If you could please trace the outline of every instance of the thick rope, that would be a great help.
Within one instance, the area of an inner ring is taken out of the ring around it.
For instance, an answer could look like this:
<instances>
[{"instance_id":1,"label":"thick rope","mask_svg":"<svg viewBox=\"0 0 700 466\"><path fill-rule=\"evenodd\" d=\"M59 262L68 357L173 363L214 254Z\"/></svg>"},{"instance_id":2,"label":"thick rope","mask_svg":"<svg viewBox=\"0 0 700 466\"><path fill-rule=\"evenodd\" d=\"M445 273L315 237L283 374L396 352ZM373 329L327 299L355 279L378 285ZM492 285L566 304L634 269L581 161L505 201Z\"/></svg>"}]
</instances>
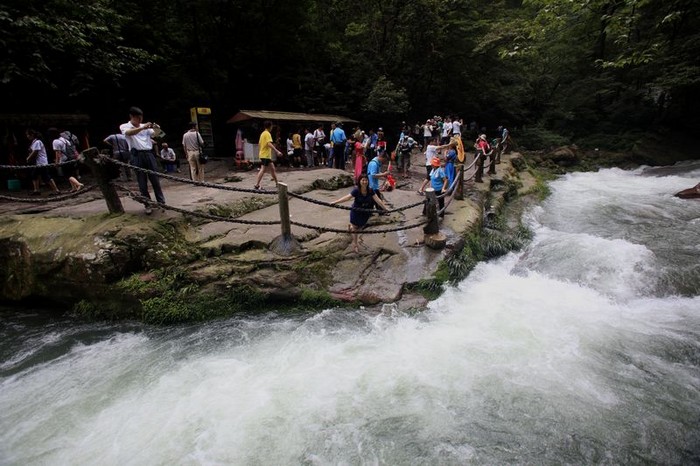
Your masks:
<instances>
[{"instance_id":1,"label":"thick rope","mask_svg":"<svg viewBox=\"0 0 700 466\"><path fill-rule=\"evenodd\" d=\"M61 166L73 164L79 161L75 159L64 162L48 164L39 166L40 165L0 165L0 169L17 170L26 170L33 169L39 167L61 167Z\"/></svg>"},{"instance_id":2,"label":"thick rope","mask_svg":"<svg viewBox=\"0 0 700 466\"><path fill-rule=\"evenodd\" d=\"M281 221L264 221L244 220L236 218L219 216L211 214L207 214L195 211L191 211L184 209L164 204L157 203L150 199L135 193L127 188L119 185L113 185L118 189L124 192L130 197L136 201L150 207L154 207L176 212L187 215L210 220L250 225L277 225L281 224Z\"/></svg>"},{"instance_id":3,"label":"thick rope","mask_svg":"<svg viewBox=\"0 0 700 466\"><path fill-rule=\"evenodd\" d=\"M74 198L94 189L97 185L90 185L92 186L83 187L79 191L71 192L67 194L63 195L51 195L48 197L35 197L29 198L0 195L0 199L9 201L13 202L30 203L46 203L62 201L68 199Z\"/></svg>"},{"instance_id":4,"label":"thick rope","mask_svg":"<svg viewBox=\"0 0 700 466\"><path fill-rule=\"evenodd\" d=\"M229 191L250 193L257 194L277 194L277 191L240 188L228 186L220 184L191 180L151 170L146 169L112 159L106 155L100 154L103 159L117 165L147 174L152 174L162 178L181 183L197 186L212 188Z\"/></svg>"},{"instance_id":5,"label":"thick rope","mask_svg":"<svg viewBox=\"0 0 700 466\"><path fill-rule=\"evenodd\" d=\"M371 230L366 229L350 232L346 229L341 229L311 225L294 221L289 222L293 225L309 229L321 231L325 232L342 233L365 234L382 234L412 229L422 226L428 223L428 219L420 222L409 225L389 229Z\"/></svg>"}]
</instances>

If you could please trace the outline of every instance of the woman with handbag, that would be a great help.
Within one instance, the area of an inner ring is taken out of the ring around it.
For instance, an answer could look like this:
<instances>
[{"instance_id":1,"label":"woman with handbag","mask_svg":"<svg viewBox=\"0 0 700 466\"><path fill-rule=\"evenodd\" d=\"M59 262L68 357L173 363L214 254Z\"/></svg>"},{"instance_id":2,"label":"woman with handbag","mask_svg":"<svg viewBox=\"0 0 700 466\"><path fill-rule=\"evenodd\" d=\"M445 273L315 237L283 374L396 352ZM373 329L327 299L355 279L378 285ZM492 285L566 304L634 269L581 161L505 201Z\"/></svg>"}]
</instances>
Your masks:
<instances>
[{"instance_id":1,"label":"woman with handbag","mask_svg":"<svg viewBox=\"0 0 700 466\"><path fill-rule=\"evenodd\" d=\"M189 130L183 134L182 143L190 168L191 179L195 181L204 181L204 163L206 163L206 156L203 154L202 149L204 142L201 136L197 130L197 123L192 121L189 125Z\"/></svg>"}]
</instances>

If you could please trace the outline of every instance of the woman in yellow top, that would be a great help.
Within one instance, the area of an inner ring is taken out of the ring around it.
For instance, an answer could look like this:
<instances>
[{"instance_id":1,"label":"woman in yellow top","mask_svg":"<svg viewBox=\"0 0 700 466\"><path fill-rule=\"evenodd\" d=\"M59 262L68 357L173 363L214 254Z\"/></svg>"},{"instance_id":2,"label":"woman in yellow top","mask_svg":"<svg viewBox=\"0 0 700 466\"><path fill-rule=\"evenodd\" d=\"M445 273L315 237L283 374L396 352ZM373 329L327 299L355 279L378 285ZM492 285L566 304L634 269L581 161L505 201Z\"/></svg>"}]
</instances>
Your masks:
<instances>
[{"instance_id":1,"label":"woman in yellow top","mask_svg":"<svg viewBox=\"0 0 700 466\"><path fill-rule=\"evenodd\" d=\"M270 131L272 127L271 121L264 121L264 129L260 136L259 143L259 156L261 164L254 189L260 189L260 184L265 172L269 167L271 176L276 185L278 183L275 166L271 158L272 151L274 150L277 155L281 157L282 153L273 145L272 138Z\"/></svg>"}]
</instances>

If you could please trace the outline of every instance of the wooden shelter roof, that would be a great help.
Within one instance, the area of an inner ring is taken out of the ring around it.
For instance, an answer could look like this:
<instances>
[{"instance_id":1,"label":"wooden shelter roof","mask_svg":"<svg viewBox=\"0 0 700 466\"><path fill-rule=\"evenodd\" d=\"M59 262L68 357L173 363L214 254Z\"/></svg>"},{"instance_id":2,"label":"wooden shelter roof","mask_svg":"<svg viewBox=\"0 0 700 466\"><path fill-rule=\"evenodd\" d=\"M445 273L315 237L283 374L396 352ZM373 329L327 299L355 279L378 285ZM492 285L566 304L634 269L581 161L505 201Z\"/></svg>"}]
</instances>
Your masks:
<instances>
[{"instance_id":1,"label":"wooden shelter roof","mask_svg":"<svg viewBox=\"0 0 700 466\"><path fill-rule=\"evenodd\" d=\"M325 114L299 113L262 110L241 110L226 122L228 123L236 123L244 121L258 119L276 121L322 122L350 122L355 123L359 121L339 115Z\"/></svg>"}]
</instances>

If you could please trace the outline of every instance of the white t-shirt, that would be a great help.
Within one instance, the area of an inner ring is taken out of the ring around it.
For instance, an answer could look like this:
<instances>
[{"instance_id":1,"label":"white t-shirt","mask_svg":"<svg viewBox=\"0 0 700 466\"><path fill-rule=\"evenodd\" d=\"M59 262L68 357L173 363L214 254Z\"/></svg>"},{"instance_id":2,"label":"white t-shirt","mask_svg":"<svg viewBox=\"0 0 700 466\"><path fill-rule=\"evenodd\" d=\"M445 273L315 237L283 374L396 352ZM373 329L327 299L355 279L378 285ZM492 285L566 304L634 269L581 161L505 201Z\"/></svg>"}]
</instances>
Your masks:
<instances>
[{"instance_id":1,"label":"white t-shirt","mask_svg":"<svg viewBox=\"0 0 700 466\"><path fill-rule=\"evenodd\" d=\"M423 127L423 136L426 137L431 137L432 135L432 129L430 125L428 124L424 124Z\"/></svg>"},{"instance_id":2,"label":"white t-shirt","mask_svg":"<svg viewBox=\"0 0 700 466\"><path fill-rule=\"evenodd\" d=\"M290 138L289 137L286 141L286 143L287 151L288 155L292 155L294 150L293 140Z\"/></svg>"},{"instance_id":3,"label":"white t-shirt","mask_svg":"<svg viewBox=\"0 0 700 466\"><path fill-rule=\"evenodd\" d=\"M324 144L323 143L323 139L325 139L325 134L323 130L316 129L313 134L313 136L316 141L316 145Z\"/></svg>"},{"instance_id":4,"label":"white t-shirt","mask_svg":"<svg viewBox=\"0 0 700 466\"><path fill-rule=\"evenodd\" d=\"M438 156L437 155L437 147L439 146L433 145L428 145L426 148L425 154L426 160L426 166L430 166L433 158Z\"/></svg>"},{"instance_id":5,"label":"white t-shirt","mask_svg":"<svg viewBox=\"0 0 700 466\"><path fill-rule=\"evenodd\" d=\"M453 126L451 123L445 123L443 126L442 137L448 137L450 134L452 130Z\"/></svg>"},{"instance_id":6,"label":"white t-shirt","mask_svg":"<svg viewBox=\"0 0 700 466\"><path fill-rule=\"evenodd\" d=\"M169 161L175 161L176 159L176 155L173 149L171 148L165 148L161 150L160 155L162 159Z\"/></svg>"},{"instance_id":7,"label":"white t-shirt","mask_svg":"<svg viewBox=\"0 0 700 466\"><path fill-rule=\"evenodd\" d=\"M32 141L30 149L33 151L37 151L38 153L36 157L35 165L40 166L47 165L48 163L47 153L44 145L41 140L37 139Z\"/></svg>"},{"instance_id":8,"label":"white t-shirt","mask_svg":"<svg viewBox=\"0 0 700 466\"><path fill-rule=\"evenodd\" d=\"M58 139L53 140L52 145L53 151L54 149L54 155L56 151L60 151L62 156L63 154L66 146L65 141L64 139L59 137Z\"/></svg>"},{"instance_id":9,"label":"white t-shirt","mask_svg":"<svg viewBox=\"0 0 700 466\"><path fill-rule=\"evenodd\" d=\"M314 135L311 133L307 133L304 138L305 142L306 150L313 150L315 143Z\"/></svg>"},{"instance_id":10,"label":"white t-shirt","mask_svg":"<svg viewBox=\"0 0 700 466\"><path fill-rule=\"evenodd\" d=\"M452 133L455 135L461 135L461 124L458 120L454 120L452 124Z\"/></svg>"},{"instance_id":11,"label":"white t-shirt","mask_svg":"<svg viewBox=\"0 0 700 466\"><path fill-rule=\"evenodd\" d=\"M140 131L140 132L130 136L126 135L126 131L137 128L130 122L120 125L121 134L124 134L130 149L148 151L152 150L153 145L151 139L155 131L151 128ZM139 127L143 126L142 122Z\"/></svg>"}]
</instances>

